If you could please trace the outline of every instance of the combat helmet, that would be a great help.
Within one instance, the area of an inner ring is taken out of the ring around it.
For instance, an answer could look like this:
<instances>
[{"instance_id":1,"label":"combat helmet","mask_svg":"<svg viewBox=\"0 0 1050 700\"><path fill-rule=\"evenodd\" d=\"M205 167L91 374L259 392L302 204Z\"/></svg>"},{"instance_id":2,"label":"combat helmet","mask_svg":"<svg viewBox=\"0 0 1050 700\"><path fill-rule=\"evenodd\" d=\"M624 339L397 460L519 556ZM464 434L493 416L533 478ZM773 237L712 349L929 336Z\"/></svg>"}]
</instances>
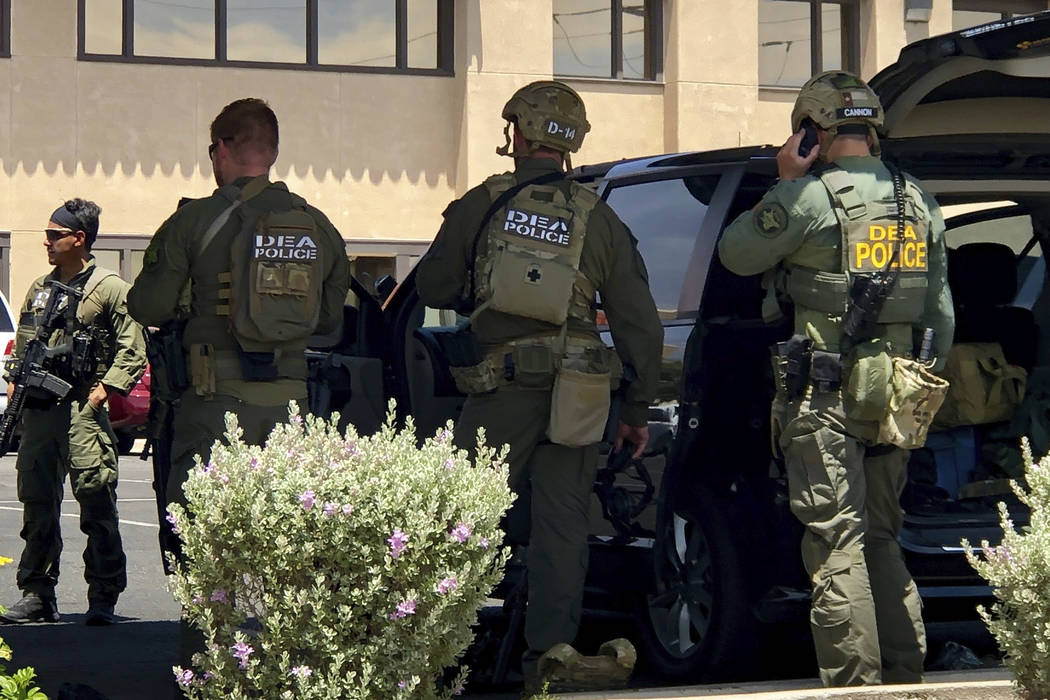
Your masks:
<instances>
[{"instance_id":1,"label":"combat helmet","mask_svg":"<svg viewBox=\"0 0 1050 700\"><path fill-rule=\"evenodd\" d=\"M831 140L841 133L867 133L873 138L873 153L879 153L877 131L883 126L884 114L879 98L864 81L849 72L838 70L822 72L813 77L802 86L791 114L792 133L798 132L804 119L809 118L819 127L829 132ZM821 152L821 158L827 152L825 147Z\"/></svg>"},{"instance_id":2,"label":"combat helmet","mask_svg":"<svg viewBox=\"0 0 1050 700\"><path fill-rule=\"evenodd\" d=\"M530 148L547 147L566 154L578 151L590 126L586 118L585 106L579 94L569 86L559 81L536 81L517 90L503 108L502 116L508 123L505 129L507 143L496 151L501 155L520 156L528 154L511 152L511 124L516 125L526 140L530 142Z\"/></svg>"}]
</instances>

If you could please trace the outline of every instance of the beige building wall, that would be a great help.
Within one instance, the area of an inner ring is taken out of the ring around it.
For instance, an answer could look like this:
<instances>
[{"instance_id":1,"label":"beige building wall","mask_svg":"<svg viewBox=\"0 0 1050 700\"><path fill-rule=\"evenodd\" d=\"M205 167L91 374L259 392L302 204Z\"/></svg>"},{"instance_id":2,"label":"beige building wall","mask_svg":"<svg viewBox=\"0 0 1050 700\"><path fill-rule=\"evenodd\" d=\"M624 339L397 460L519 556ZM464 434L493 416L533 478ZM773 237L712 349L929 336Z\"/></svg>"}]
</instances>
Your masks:
<instances>
[{"instance_id":1,"label":"beige building wall","mask_svg":"<svg viewBox=\"0 0 1050 700\"><path fill-rule=\"evenodd\" d=\"M500 109L513 90L529 81L550 78L553 69L552 0L456 0L454 77L79 61L77 57L77 0L12 0L11 56L0 64L0 142L0 229L11 230L10 298L18 305L32 279L46 271L41 232L51 211L67 197L84 196L102 205L102 233L150 235L171 212L180 196L207 196L214 187L207 154L209 122L224 104L250 94L268 99L281 122L281 151L274 174L327 213L351 245L374 252L416 241L419 252L436 231L446 204L491 173L512 167L494 151L503 141ZM664 69L660 81L567 79L585 97L592 129L574 165L675 151L783 142L796 90L758 86L758 0L664 0ZM894 60L904 43L951 30L951 0L934 0L930 22L904 22L904 0L861 0L861 71L866 78Z\"/></svg>"}]
</instances>

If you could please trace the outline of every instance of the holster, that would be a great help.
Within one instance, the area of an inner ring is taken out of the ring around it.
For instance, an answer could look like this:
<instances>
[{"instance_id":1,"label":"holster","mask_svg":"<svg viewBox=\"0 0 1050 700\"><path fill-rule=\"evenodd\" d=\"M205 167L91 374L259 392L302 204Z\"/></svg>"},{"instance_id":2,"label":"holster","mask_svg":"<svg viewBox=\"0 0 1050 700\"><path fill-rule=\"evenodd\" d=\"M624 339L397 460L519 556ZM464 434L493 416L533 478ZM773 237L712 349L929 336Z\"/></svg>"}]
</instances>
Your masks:
<instances>
[{"instance_id":1,"label":"holster","mask_svg":"<svg viewBox=\"0 0 1050 700\"><path fill-rule=\"evenodd\" d=\"M499 384L497 376L492 365L486 358L474 333L468 323L451 332L436 332L434 336L448 364L450 372L458 390L466 394L488 393L497 388Z\"/></svg>"},{"instance_id":2,"label":"holster","mask_svg":"<svg viewBox=\"0 0 1050 700\"><path fill-rule=\"evenodd\" d=\"M842 383L842 365L839 353L831 353L815 350L812 353L810 376L810 381L816 390L827 392L839 391Z\"/></svg>"}]
</instances>

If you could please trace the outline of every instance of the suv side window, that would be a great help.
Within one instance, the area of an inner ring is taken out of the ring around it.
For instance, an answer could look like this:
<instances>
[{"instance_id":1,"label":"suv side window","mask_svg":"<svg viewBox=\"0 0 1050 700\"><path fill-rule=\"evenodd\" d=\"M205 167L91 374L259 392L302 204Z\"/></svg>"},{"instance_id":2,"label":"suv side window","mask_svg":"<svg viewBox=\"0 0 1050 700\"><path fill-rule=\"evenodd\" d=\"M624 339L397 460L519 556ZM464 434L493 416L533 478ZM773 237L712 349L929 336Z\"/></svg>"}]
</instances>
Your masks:
<instances>
[{"instance_id":1,"label":"suv side window","mask_svg":"<svg viewBox=\"0 0 1050 700\"><path fill-rule=\"evenodd\" d=\"M675 319L696 309L678 309L679 301L697 236L719 179L718 174L639 183L614 188L606 199L637 239L638 247L647 268L651 292L661 317L665 320Z\"/></svg>"}]
</instances>

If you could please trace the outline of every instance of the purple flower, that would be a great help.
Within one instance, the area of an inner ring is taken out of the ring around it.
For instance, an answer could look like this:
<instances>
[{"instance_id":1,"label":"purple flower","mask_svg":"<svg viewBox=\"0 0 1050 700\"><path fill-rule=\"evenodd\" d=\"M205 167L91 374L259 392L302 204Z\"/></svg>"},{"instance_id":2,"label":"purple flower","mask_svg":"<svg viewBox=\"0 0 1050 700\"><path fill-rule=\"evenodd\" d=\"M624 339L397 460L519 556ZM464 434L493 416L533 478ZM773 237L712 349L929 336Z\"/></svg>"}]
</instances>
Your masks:
<instances>
[{"instance_id":1,"label":"purple flower","mask_svg":"<svg viewBox=\"0 0 1050 700\"><path fill-rule=\"evenodd\" d=\"M295 457L297 453L298 452L294 449L288 449L286 452L286 457L290 459Z\"/></svg>"},{"instance_id":2,"label":"purple flower","mask_svg":"<svg viewBox=\"0 0 1050 700\"><path fill-rule=\"evenodd\" d=\"M391 537L386 540L390 546L390 555L393 559L397 559L404 551L406 549L409 536L399 529L395 529L393 532Z\"/></svg>"},{"instance_id":3,"label":"purple flower","mask_svg":"<svg viewBox=\"0 0 1050 700\"><path fill-rule=\"evenodd\" d=\"M203 468L202 470L204 474L210 473L213 469L214 471L215 466L213 462L209 461Z\"/></svg>"},{"instance_id":4,"label":"purple flower","mask_svg":"<svg viewBox=\"0 0 1050 700\"><path fill-rule=\"evenodd\" d=\"M190 669L183 669L180 667L175 667L173 670L176 680L181 687L189 687L192 683L194 679L194 672Z\"/></svg>"},{"instance_id":5,"label":"purple flower","mask_svg":"<svg viewBox=\"0 0 1050 700\"><path fill-rule=\"evenodd\" d=\"M299 415L294 415L290 417L290 422L295 425L301 425L302 423L302 417Z\"/></svg>"},{"instance_id":6,"label":"purple flower","mask_svg":"<svg viewBox=\"0 0 1050 700\"><path fill-rule=\"evenodd\" d=\"M165 518L167 522L171 524L171 532L178 535L181 531L178 526L177 519L174 514L169 512Z\"/></svg>"},{"instance_id":7,"label":"purple flower","mask_svg":"<svg viewBox=\"0 0 1050 700\"><path fill-rule=\"evenodd\" d=\"M454 468L455 462L453 458L449 457L444 461L443 466L446 470L450 470Z\"/></svg>"},{"instance_id":8,"label":"purple flower","mask_svg":"<svg viewBox=\"0 0 1050 700\"><path fill-rule=\"evenodd\" d=\"M229 477L225 474L223 474L219 476L220 481L224 484L224 485L229 483Z\"/></svg>"},{"instance_id":9,"label":"purple flower","mask_svg":"<svg viewBox=\"0 0 1050 700\"><path fill-rule=\"evenodd\" d=\"M479 546L483 549L487 549L489 545L488 539L484 537L480 537L479 540Z\"/></svg>"},{"instance_id":10,"label":"purple flower","mask_svg":"<svg viewBox=\"0 0 1050 700\"><path fill-rule=\"evenodd\" d=\"M259 466L259 461L257 457L253 457L250 462L249 465L252 470L258 470L260 465Z\"/></svg>"},{"instance_id":11,"label":"purple flower","mask_svg":"<svg viewBox=\"0 0 1050 700\"><path fill-rule=\"evenodd\" d=\"M210 600L214 602L227 603L228 601L227 594L226 590L221 588L216 590L210 595Z\"/></svg>"},{"instance_id":12,"label":"purple flower","mask_svg":"<svg viewBox=\"0 0 1050 700\"><path fill-rule=\"evenodd\" d=\"M196 595L192 597L192 602L196 604L200 604L203 600L201 596L197 595Z\"/></svg>"},{"instance_id":13,"label":"purple flower","mask_svg":"<svg viewBox=\"0 0 1050 700\"><path fill-rule=\"evenodd\" d=\"M344 445L344 449L351 457L356 456L361 453L357 447L355 442L351 441L346 441Z\"/></svg>"},{"instance_id":14,"label":"purple flower","mask_svg":"<svg viewBox=\"0 0 1050 700\"><path fill-rule=\"evenodd\" d=\"M248 662L248 657L252 654L254 650L251 646L244 642L237 642L234 646L230 647L231 653L233 657L238 659L240 668L247 668Z\"/></svg>"},{"instance_id":15,"label":"purple flower","mask_svg":"<svg viewBox=\"0 0 1050 700\"><path fill-rule=\"evenodd\" d=\"M203 679L204 681L208 681L212 680L215 676L211 671L206 671L203 675Z\"/></svg>"},{"instance_id":16,"label":"purple flower","mask_svg":"<svg viewBox=\"0 0 1050 700\"><path fill-rule=\"evenodd\" d=\"M394 613L389 616L392 620L400 619L415 613L416 609L416 599L407 599L398 604Z\"/></svg>"},{"instance_id":17,"label":"purple flower","mask_svg":"<svg viewBox=\"0 0 1050 700\"><path fill-rule=\"evenodd\" d=\"M316 495L312 490L307 490L300 495L299 499L302 505L303 510L306 511L310 510L314 506Z\"/></svg>"},{"instance_id":18,"label":"purple flower","mask_svg":"<svg viewBox=\"0 0 1050 700\"><path fill-rule=\"evenodd\" d=\"M338 508L338 504L330 502L324 505L323 511L325 515L332 515L336 512Z\"/></svg>"},{"instance_id":19,"label":"purple flower","mask_svg":"<svg viewBox=\"0 0 1050 700\"><path fill-rule=\"evenodd\" d=\"M437 587L437 591L441 594L445 594L458 588L459 582L454 576L442 578Z\"/></svg>"},{"instance_id":20,"label":"purple flower","mask_svg":"<svg viewBox=\"0 0 1050 700\"><path fill-rule=\"evenodd\" d=\"M398 682L398 687L399 689L403 689L407 686L406 682L403 680Z\"/></svg>"},{"instance_id":21,"label":"purple flower","mask_svg":"<svg viewBox=\"0 0 1050 700\"><path fill-rule=\"evenodd\" d=\"M303 665L293 667L290 672L292 676L297 676L303 678L309 677L312 673L312 670L309 666Z\"/></svg>"},{"instance_id":22,"label":"purple flower","mask_svg":"<svg viewBox=\"0 0 1050 700\"><path fill-rule=\"evenodd\" d=\"M457 696L463 694L464 690L464 686L462 681L459 681L452 694Z\"/></svg>"},{"instance_id":23,"label":"purple flower","mask_svg":"<svg viewBox=\"0 0 1050 700\"><path fill-rule=\"evenodd\" d=\"M352 504L344 504L342 507L342 511L344 515L350 515L353 511L354 508Z\"/></svg>"},{"instance_id":24,"label":"purple flower","mask_svg":"<svg viewBox=\"0 0 1050 700\"><path fill-rule=\"evenodd\" d=\"M452 436L452 432L445 428L442 428L439 432L436 439L440 442L444 442L448 440Z\"/></svg>"},{"instance_id":25,"label":"purple flower","mask_svg":"<svg viewBox=\"0 0 1050 700\"><path fill-rule=\"evenodd\" d=\"M463 522L459 522L455 527L451 529L449 533L451 537L458 541L459 543L463 543L470 538L472 534L472 530L470 526Z\"/></svg>"}]
</instances>

